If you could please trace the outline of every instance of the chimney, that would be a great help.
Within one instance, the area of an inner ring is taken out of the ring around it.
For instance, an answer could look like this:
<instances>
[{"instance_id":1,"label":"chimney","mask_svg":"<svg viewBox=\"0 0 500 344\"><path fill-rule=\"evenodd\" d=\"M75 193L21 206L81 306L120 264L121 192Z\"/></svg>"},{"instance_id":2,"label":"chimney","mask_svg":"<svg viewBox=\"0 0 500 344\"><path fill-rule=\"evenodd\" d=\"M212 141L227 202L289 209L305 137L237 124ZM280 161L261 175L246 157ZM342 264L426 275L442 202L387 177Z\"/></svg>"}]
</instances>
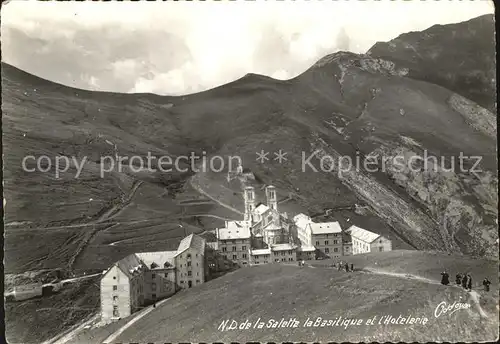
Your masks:
<instances>
[{"instance_id":1,"label":"chimney","mask_svg":"<svg viewBox=\"0 0 500 344\"><path fill-rule=\"evenodd\" d=\"M265 190L266 192L267 206L272 209L277 211L277 205L276 190L274 186L267 186Z\"/></svg>"},{"instance_id":2,"label":"chimney","mask_svg":"<svg viewBox=\"0 0 500 344\"><path fill-rule=\"evenodd\" d=\"M255 208L255 194L254 187L248 186L244 188L244 195L245 209L244 220L252 222L252 216L254 212Z\"/></svg>"}]
</instances>

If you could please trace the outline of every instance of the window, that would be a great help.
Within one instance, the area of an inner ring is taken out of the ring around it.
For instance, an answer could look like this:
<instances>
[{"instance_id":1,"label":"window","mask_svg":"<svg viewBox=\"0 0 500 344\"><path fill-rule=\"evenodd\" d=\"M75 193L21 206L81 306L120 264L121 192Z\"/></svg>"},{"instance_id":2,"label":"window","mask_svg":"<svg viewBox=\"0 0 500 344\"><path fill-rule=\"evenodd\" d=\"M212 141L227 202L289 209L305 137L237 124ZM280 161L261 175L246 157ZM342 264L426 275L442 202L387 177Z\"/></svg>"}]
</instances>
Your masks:
<instances>
[{"instance_id":1,"label":"window","mask_svg":"<svg viewBox=\"0 0 500 344\"><path fill-rule=\"evenodd\" d=\"M283 250L281 253L282 256L285 256L285 252Z\"/></svg>"},{"instance_id":2,"label":"window","mask_svg":"<svg viewBox=\"0 0 500 344\"><path fill-rule=\"evenodd\" d=\"M242 246L242 250L245 251L246 250L246 246Z\"/></svg>"},{"instance_id":3,"label":"window","mask_svg":"<svg viewBox=\"0 0 500 344\"><path fill-rule=\"evenodd\" d=\"M337 244L338 242L339 241L335 240L334 239L333 244Z\"/></svg>"},{"instance_id":4,"label":"window","mask_svg":"<svg viewBox=\"0 0 500 344\"><path fill-rule=\"evenodd\" d=\"M118 300L118 296L113 296L113 301L117 301Z\"/></svg>"},{"instance_id":5,"label":"window","mask_svg":"<svg viewBox=\"0 0 500 344\"><path fill-rule=\"evenodd\" d=\"M115 276L113 276L113 278L115 281L117 277Z\"/></svg>"},{"instance_id":6,"label":"window","mask_svg":"<svg viewBox=\"0 0 500 344\"><path fill-rule=\"evenodd\" d=\"M289 258L289 261L293 261L293 258Z\"/></svg>"},{"instance_id":7,"label":"window","mask_svg":"<svg viewBox=\"0 0 500 344\"><path fill-rule=\"evenodd\" d=\"M379 252L383 252L383 247L379 247Z\"/></svg>"},{"instance_id":8,"label":"window","mask_svg":"<svg viewBox=\"0 0 500 344\"><path fill-rule=\"evenodd\" d=\"M338 252L338 248L334 248L334 252Z\"/></svg>"},{"instance_id":9,"label":"window","mask_svg":"<svg viewBox=\"0 0 500 344\"><path fill-rule=\"evenodd\" d=\"M267 264L268 262L269 261L264 261L264 264ZM257 264L258 264L258 263L257 262Z\"/></svg>"},{"instance_id":10,"label":"window","mask_svg":"<svg viewBox=\"0 0 500 344\"><path fill-rule=\"evenodd\" d=\"M279 258L277 258L276 257L275 262L279 262Z\"/></svg>"},{"instance_id":11,"label":"window","mask_svg":"<svg viewBox=\"0 0 500 344\"><path fill-rule=\"evenodd\" d=\"M151 277L153 278L151 279L155 279L156 276L155 273L152 273Z\"/></svg>"},{"instance_id":12,"label":"window","mask_svg":"<svg viewBox=\"0 0 500 344\"><path fill-rule=\"evenodd\" d=\"M233 246L232 249L232 251L236 251L236 246Z\"/></svg>"},{"instance_id":13,"label":"window","mask_svg":"<svg viewBox=\"0 0 500 344\"><path fill-rule=\"evenodd\" d=\"M188 276L191 276L192 274L192 272L190 271L188 271Z\"/></svg>"},{"instance_id":14,"label":"window","mask_svg":"<svg viewBox=\"0 0 500 344\"><path fill-rule=\"evenodd\" d=\"M197 279L196 282L197 284L200 283L200 280Z\"/></svg>"},{"instance_id":15,"label":"window","mask_svg":"<svg viewBox=\"0 0 500 344\"><path fill-rule=\"evenodd\" d=\"M182 280L180 280L180 283L183 284L185 282Z\"/></svg>"},{"instance_id":16,"label":"window","mask_svg":"<svg viewBox=\"0 0 500 344\"><path fill-rule=\"evenodd\" d=\"M152 299L155 300L156 300L156 295L154 292L152 295Z\"/></svg>"},{"instance_id":17,"label":"window","mask_svg":"<svg viewBox=\"0 0 500 344\"><path fill-rule=\"evenodd\" d=\"M115 317L119 317L119 315L118 306L113 306L113 316Z\"/></svg>"},{"instance_id":18,"label":"window","mask_svg":"<svg viewBox=\"0 0 500 344\"><path fill-rule=\"evenodd\" d=\"M237 260L237 255L233 255L233 260Z\"/></svg>"},{"instance_id":19,"label":"window","mask_svg":"<svg viewBox=\"0 0 500 344\"><path fill-rule=\"evenodd\" d=\"M191 254L187 254L187 259L191 259Z\"/></svg>"},{"instance_id":20,"label":"window","mask_svg":"<svg viewBox=\"0 0 500 344\"><path fill-rule=\"evenodd\" d=\"M157 286L155 285L157 284L152 284L152 290L155 291Z\"/></svg>"},{"instance_id":21,"label":"window","mask_svg":"<svg viewBox=\"0 0 500 344\"><path fill-rule=\"evenodd\" d=\"M380 238L379 243L382 244L382 239L381 240Z\"/></svg>"},{"instance_id":22,"label":"window","mask_svg":"<svg viewBox=\"0 0 500 344\"><path fill-rule=\"evenodd\" d=\"M165 273L164 276L166 278L168 278L168 273Z\"/></svg>"},{"instance_id":23,"label":"window","mask_svg":"<svg viewBox=\"0 0 500 344\"><path fill-rule=\"evenodd\" d=\"M197 272L197 276L199 276L199 272Z\"/></svg>"},{"instance_id":24,"label":"window","mask_svg":"<svg viewBox=\"0 0 500 344\"><path fill-rule=\"evenodd\" d=\"M329 243L329 241L327 240L325 240L325 245L328 245Z\"/></svg>"},{"instance_id":25,"label":"window","mask_svg":"<svg viewBox=\"0 0 500 344\"><path fill-rule=\"evenodd\" d=\"M325 248L325 253L329 253L329 248Z\"/></svg>"},{"instance_id":26,"label":"window","mask_svg":"<svg viewBox=\"0 0 500 344\"><path fill-rule=\"evenodd\" d=\"M117 291L117 285L113 285L113 291Z\"/></svg>"},{"instance_id":27,"label":"window","mask_svg":"<svg viewBox=\"0 0 500 344\"><path fill-rule=\"evenodd\" d=\"M335 237L337 237L337 234L332 235Z\"/></svg>"},{"instance_id":28,"label":"window","mask_svg":"<svg viewBox=\"0 0 500 344\"><path fill-rule=\"evenodd\" d=\"M192 266L191 265L191 261L188 261L187 264L188 267Z\"/></svg>"},{"instance_id":29,"label":"window","mask_svg":"<svg viewBox=\"0 0 500 344\"><path fill-rule=\"evenodd\" d=\"M222 247L222 252L226 252L227 251L227 247Z\"/></svg>"},{"instance_id":30,"label":"window","mask_svg":"<svg viewBox=\"0 0 500 344\"><path fill-rule=\"evenodd\" d=\"M243 258L247 258L247 254L243 254L243 256L242 254Z\"/></svg>"},{"instance_id":31,"label":"window","mask_svg":"<svg viewBox=\"0 0 500 344\"><path fill-rule=\"evenodd\" d=\"M320 242L318 241L316 241L316 245L320 245Z\"/></svg>"}]
</instances>

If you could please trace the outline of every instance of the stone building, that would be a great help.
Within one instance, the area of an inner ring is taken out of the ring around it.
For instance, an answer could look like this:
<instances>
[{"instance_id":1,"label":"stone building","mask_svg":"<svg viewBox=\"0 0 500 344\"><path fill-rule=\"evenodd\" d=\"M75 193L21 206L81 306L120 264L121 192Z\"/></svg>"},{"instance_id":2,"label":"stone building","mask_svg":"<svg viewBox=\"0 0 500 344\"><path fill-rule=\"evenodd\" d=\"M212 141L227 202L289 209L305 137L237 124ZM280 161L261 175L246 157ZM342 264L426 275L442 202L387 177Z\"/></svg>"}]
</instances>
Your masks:
<instances>
[{"instance_id":1,"label":"stone building","mask_svg":"<svg viewBox=\"0 0 500 344\"><path fill-rule=\"evenodd\" d=\"M359 254L373 252L383 252L392 250L392 242L385 237L353 225L347 231L350 235L352 239L352 254Z\"/></svg>"},{"instance_id":2,"label":"stone building","mask_svg":"<svg viewBox=\"0 0 500 344\"><path fill-rule=\"evenodd\" d=\"M134 253L117 262L106 271L100 282L101 302L101 317L103 321L113 320L128 316L139 309L144 303L144 299L145 287L144 283L147 267Z\"/></svg>"},{"instance_id":3,"label":"stone building","mask_svg":"<svg viewBox=\"0 0 500 344\"><path fill-rule=\"evenodd\" d=\"M143 252L129 255L112 265L104 274L100 283L101 305L101 317L103 321L114 320L128 316L142 307L148 304L172 295L181 288L190 288L205 282L208 276L208 266L206 262L206 248L205 239L191 233L181 241L176 251Z\"/></svg>"},{"instance_id":4,"label":"stone building","mask_svg":"<svg viewBox=\"0 0 500 344\"><path fill-rule=\"evenodd\" d=\"M343 255L343 248L342 231L340 226L338 222L329 222L325 223L312 223L310 224L312 235L312 243L316 249L318 256L326 258L337 258Z\"/></svg>"},{"instance_id":5,"label":"stone building","mask_svg":"<svg viewBox=\"0 0 500 344\"><path fill-rule=\"evenodd\" d=\"M144 293L144 303L151 303L169 296L175 293L178 289L176 282L175 262L174 258L177 251L162 251L160 252L151 252L137 253L138 258L148 267L144 277L144 284L145 288Z\"/></svg>"},{"instance_id":6,"label":"stone building","mask_svg":"<svg viewBox=\"0 0 500 344\"><path fill-rule=\"evenodd\" d=\"M219 252L225 260L231 261L241 267L249 265L251 242L251 236L250 229L247 222L243 221L226 221L225 227L217 229L216 232L218 243L218 248Z\"/></svg>"},{"instance_id":7,"label":"stone building","mask_svg":"<svg viewBox=\"0 0 500 344\"><path fill-rule=\"evenodd\" d=\"M182 288L189 288L204 283L208 274L208 266L206 269L205 258L205 247L206 243L204 239L196 235L192 234L182 240L179 246L176 254L174 258L175 260L176 276L177 284Z\"/></svg>"}]
</instances>

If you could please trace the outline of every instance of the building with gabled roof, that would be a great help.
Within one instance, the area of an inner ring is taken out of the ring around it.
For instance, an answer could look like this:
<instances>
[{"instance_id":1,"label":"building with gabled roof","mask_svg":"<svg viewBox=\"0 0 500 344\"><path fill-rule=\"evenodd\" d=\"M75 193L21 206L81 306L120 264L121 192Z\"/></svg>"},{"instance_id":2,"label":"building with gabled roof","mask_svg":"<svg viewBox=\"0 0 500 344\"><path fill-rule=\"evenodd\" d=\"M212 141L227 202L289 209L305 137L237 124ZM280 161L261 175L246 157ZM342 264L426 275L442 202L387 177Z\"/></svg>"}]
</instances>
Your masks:
<instances>
[{"instance_id":1,"label":"building with gabled roof","mask_svg":"<svg viewBox=\"0 0 500 344\"><path fill-rule=\"evenodd\" d=\"M128 316L150 301L151 303L174 294L180 288L189 288L206 282L208 269L205 260L206 243L204 239L197 235L192 234L181 240L177 250L173 251L142 252L128 255L115 263L104 273L101 282L101 318L105 321L114 320Z\"/></svg>"},{"instance_id":2,"label":"building with gabled roof","mask_svg":"<svg viewBox=\"0 0 500 344\"><path fill-rule=\"evenodd\" d=\"M144 304L144 287L145 271L147 271L147 266L135 254L131 254L114 263L104 274L100 282L101 304L101 316L104 321L117 319L128 316L137 310Z\"/></svg>"},{"instance_id":3,"label":"building with gabled roof","mask_svg":"<svg viewBox=\"0 0 500 344\"><path fill-rule=\"evenodd\" d=\"M381 235L364 229L353 225L348 228L346 232L350 235L352 242L352 254L360 254L372 252L377 252L392 251L392 242L387 238Z\"/></svg>"}]
</instances>

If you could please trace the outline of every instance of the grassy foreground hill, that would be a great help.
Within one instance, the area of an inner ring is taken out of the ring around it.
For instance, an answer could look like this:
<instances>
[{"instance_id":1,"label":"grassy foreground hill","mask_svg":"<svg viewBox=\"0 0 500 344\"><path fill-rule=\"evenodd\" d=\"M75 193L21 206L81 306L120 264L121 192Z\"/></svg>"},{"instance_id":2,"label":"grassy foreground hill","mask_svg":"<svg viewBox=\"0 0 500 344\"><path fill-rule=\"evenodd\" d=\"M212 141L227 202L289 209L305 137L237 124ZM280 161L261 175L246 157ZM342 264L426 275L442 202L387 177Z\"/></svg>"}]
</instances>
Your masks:
<instances>
[{"instance_id":1,"label":"grassy foreground hill","mask_svg":"<svg viewBox=\"0 0 500 344\"><path fill-rule=\"evenodd\" d=\"M244 268L195 288L177 294L126 329L114 342L238 342L259 341L350 342L387 341L422 342L435 341L462 342L495 340L498 336L498 275L496 263L489 260L454 257L437 253L409 251L394 251L349 257L345 260L355 263L356 272L348 273L325 267L300 267L293 265L273 264ZM479 304L474 301L474 296L455 286L443 286L439 284L439 274L444 268L452 274L456 271L470 271L476 280L487 276L493 283L494 287L488 294L478 290ZM319 317L330 320L345 319L362 319L362 325L338 325L311 327L305 325L308 318L315 322ZM99 329L86 332L74 339L73 343L102 342L110 333ZM378 324L378 320L384 316L403 317L428 318L426 323L402 324ZM455 301L469 304L470 308L435 316L436 307L443 301L451 305ZM298 319L298 328L267 328L267 324L274 324L273 320L279 322L283 319ZM234 320L240 324L248 320L252 325L247 329L222 330L221 323ZM266 324L263 328L252 328L259 319ZM399 272L415 276L411 278L390 274ZM367 325L366 321L375 317L375 325Z\"/></svg>"}]
</instances>

